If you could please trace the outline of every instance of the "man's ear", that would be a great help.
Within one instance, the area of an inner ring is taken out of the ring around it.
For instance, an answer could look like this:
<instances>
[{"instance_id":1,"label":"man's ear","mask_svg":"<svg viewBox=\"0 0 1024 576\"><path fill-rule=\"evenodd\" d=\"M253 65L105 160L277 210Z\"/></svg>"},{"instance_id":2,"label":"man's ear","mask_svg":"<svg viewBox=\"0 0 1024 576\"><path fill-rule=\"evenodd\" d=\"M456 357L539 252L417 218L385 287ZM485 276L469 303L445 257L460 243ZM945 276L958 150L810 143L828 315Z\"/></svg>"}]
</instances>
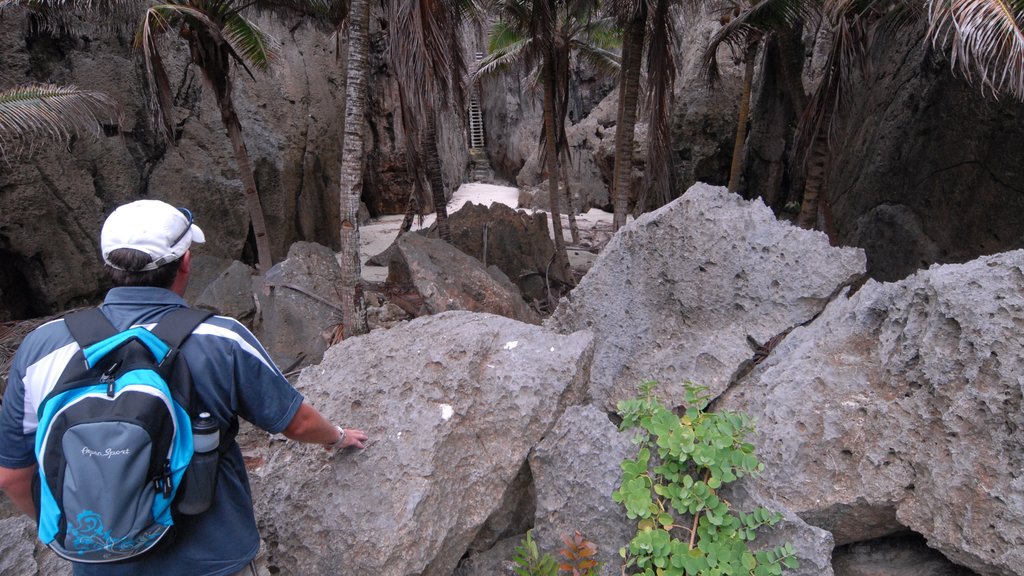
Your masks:
<instances>
[{"instance_id":1,"label":"man's ear","mask_svg":"<svg viewBox=\"0 0 1024 576\"><path fill-rule=\"evenodd\" d=\"M170 290L183 297L187 287L190 275L191 269L190 250L183 255L176 275L171 285Z\"/></svg>"}]
</instances>

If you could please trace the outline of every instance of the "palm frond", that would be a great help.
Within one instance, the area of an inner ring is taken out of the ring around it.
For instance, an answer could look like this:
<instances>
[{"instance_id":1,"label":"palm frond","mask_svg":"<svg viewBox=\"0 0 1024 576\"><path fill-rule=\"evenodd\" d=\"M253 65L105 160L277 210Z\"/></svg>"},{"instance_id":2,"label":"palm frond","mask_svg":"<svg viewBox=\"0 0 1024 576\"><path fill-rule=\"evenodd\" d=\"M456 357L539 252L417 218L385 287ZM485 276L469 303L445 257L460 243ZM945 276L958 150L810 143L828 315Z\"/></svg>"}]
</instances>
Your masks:
<instances>
[{"instance_id":1,"label":"palm frond","mask_svg":"<svg viewBox=\"0 0 1024 576\"><path fill-rule=\"evenodd\" d=\"M620 55L605 49L588 44L582 43L577 43L573 45L578 57L589 64L600 74L611 77L617 75L620 68L621 62Z\"/></svg>"},{"instance_id":2,"label":"palm frond","mask_svg":"<svg viewBox=\"0 0 1024 576\"><path fill-rule=\"evenodd\" d=\"M265 32L249 20L237 13L233 13L225 19L223 30L225 39L231 47L235 55L247 64L260 71L265 71L280 55L280 43L276 38Z\"/></svg>"},{"instance_id":3,"label":"palm frond","mask_svg":"<svg viewBox=\"0 0 1024 576\"><path fill-rule=\"evenodd\" d=\"M708 84L714 86L719 80L718 53L721 46L729 46L735 54L745 54L750 45L761 41L763 37L777 30L796 28L807 21L817 20L820 16L820 0L762 0L740 11L736 17L731 19L717 31L702 54L701 75Z\"/></svg>"},{"instance_id":4,"label":"palm frond","mask_svg":"<svg viewBox=\"0 0 1024 576\"><path fill-rule=\"evenodd\" d=\"M472 77L473 81L485 76L501 72L521 65L529 67L539 58L537 42L532 38L523 38L499 51L492 52L479 62L477 70Z\"/></svg>"},{"instance_id":5,"label":"palm frond","mask_svg":"<svg viewBox=\"0 0 1024 576\"><path fill-rule=\"evenodd\" d=\"M1024 99L1024 31L1021 26L1024 21L1024 6L1019 2L1004 0L932 0L928 3L929 27L928 36L937 47L950 42L952 66L960 70L969 81L980 83L983 89L997 96L1002 92L1007 92L1019 99Z\"/></svg>"},{"instance_id":6,"label":"palm frond","mask_svg":"<svg viewBox=\"0 0 1024 576\"><path fill-rule=\"evenodd\" d=\"M0 91L0 155L6 156L8 146L17 140L29 141L37 137L64 143L73 135L97 130L100 123L116 123L119 110L117 103L106 94L98 91L80 90L73 86L58 86L50 84L34 84Z\"/></svg>"}]
</instances>

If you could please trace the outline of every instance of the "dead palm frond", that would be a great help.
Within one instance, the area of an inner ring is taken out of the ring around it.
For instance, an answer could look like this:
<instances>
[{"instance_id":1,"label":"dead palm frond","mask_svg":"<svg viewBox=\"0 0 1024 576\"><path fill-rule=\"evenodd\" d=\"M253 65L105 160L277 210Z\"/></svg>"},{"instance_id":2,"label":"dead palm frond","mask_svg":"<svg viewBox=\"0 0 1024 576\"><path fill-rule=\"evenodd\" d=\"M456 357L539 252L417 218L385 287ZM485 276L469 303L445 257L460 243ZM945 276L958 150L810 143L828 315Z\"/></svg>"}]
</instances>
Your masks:
<instances>
[{"instance_id":1,"label":"dead palm frond","mask_svg":"<svg viewBox=\"0 0 1024 576\"><path fill-rule=\"evenodd\" d=\"M1019 0L932 0L927 3L929 23L928 36L936 46L950 45L952 66L961 71L969 81L981 83L982 90L997 96L1004 91L1016 98L1024 100L1024 3Z\"/></svg>"},{"instance_id":2,"label":"dead palm frond","mask_svg":"<svg viewBox=\"0 0 1024 576\"><path fill-rule=\"evenodd\" d=\"M60 86L49 84L31 84L0 91L0 156L6 156L11 146L20 143L27 146L37 139L66 143L72 136L87 133L98 133L100 124L105 123L116 124L119 111L117 103L108 95L100 91L81 90L73 86Z\"/></svg>"}]
</instances>

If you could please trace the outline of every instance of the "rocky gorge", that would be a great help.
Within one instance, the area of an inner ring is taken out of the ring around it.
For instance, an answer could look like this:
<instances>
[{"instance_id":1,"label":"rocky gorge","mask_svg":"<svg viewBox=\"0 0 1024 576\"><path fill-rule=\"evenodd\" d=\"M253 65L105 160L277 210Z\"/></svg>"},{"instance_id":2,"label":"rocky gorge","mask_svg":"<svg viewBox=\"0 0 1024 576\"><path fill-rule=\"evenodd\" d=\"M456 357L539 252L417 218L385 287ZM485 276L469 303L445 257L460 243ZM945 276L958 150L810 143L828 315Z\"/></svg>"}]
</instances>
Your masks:
<instances>
[{"instance_id":1,"label":"rocky gorge","mask_svg":"<svg viewBox=\"0 0 1024 576\"><path fill-rule=\"evenodd\" d=\"M264 574L372 574L490 575L508 573L513 548L531 527L541 548L554 553L563 535L579 530L597 547L604 575L620 574L619 550L637 529L610 496L620 480L619 462L636 452L629 433L617 431L616 401L633 396L640 379L657 379L659 395L675 406L685 378L707 384L715 394L714 408L744 411L757 421L753 440L766 472L735 484L725 497L737 508L765 505L783 514L783 521L757 538L757 544L792 542L801 563L795 575L1021 575L1024 528L1024 487L1021 476L1024 443L1020 347L1024 322L1024 251L1011 251L959 264L933 266L898 282L864 281L865 259L861 249L829 247L824 235L778 222L760 200L747 201L720 188L697 184L673 204L636 220L615 235L582 282L541 327L487 313L453 310L409 321L328 347L321 361L301 370L296 385L321 411L366 430L373 440L365 451L334 455L248 430L242 436L264 541L259 563ZM8 513L0 522L0 574L64 574L64 567L31 540L32 524ZM748 341L776 342L762 355Z\"/></svg>"},{"instance_id":2,"label":"rocky gorge","mask_svg":"<svg viewBox=\"0 0 1024 576\"><path fill-rule=\"evenodd\" d=\"M337 342L337 175L345 77L330 33L306 20L260 20L282 43L283 60L273 73L240 78L236 92L278 265L254 280L252 239L236 170L215 107L181 53L169 53L167 64L175 81L176 143L162 142L148 121L141 65L128 36L96 26L68 35L43 34L24 10L0 13L0 71L12 77L104 88L119 96L123 116L97 134L0 162L0 322L44 316L94 301L105 288L94 250L103 215L121 202L144 196L201 208L207 238L187 300L250 324L308 399L340 422L365 429L373 439L366 451L334 456L247 428L241 436L265 544L257 562L261 575L412 574L475 576L509 574L514 548L530 529L542 549L553 554L576 529L597 546L603 575L621 574L620 551L637 529L611 497L621 479L620 461L637 453L630 433L618 431L617 403L652 378L663 401L679 407L686 379L710 387L714 409L743 411L756 420L755 444L766 471L723 494L738 509L763 505L783 514L783 522L759 535L757 545L794 544L802 576L953 576L1024 575L1024 384L1020 352L1024 339L1024 197L1019 189L1024 107L1010 99L994 100L949 71L948 56L922 43L922 28L885 45L873 76L854 86L856 108L837 131L828 175L835 225L833 238L787 224L795 183L792 125L820 72L827 41L814 28L769 38L759 63L741 195L724 191L739 91L739 66L726 64L724 83L713 91L699 80L698 51L716 24L685 28L672 116L671 174L683 196L617 231L580 283L547 316L525 302L543 297L547 223L541 215L473 205L452 216L454 247L416 234L399 241L386 288L405 291L371 294L371 334ZM398 94L385 54L387 19L378 13L371 23L371 88L364 202L371 217L402 212L412 179L404 163L408 141L396 116ZM480 84L489 162L498 178L521 186L523 207L545 205L536 147L541 103L523 80L487 78ZM613 81L586 75L575 97L570 178L576 210L609 206L617 98ZM34 527L0 499L0 575L65 575L69 568L34 541ZM469 176L462 117L440 118L442 158L449 191ZM646 126L640 123L634 161L634 183L642 177ZM480 228L499 221L520 236L493 236L489 251ZM480 31L465 32L469 50L483 49Z\"/></svg>"}]
</instances>

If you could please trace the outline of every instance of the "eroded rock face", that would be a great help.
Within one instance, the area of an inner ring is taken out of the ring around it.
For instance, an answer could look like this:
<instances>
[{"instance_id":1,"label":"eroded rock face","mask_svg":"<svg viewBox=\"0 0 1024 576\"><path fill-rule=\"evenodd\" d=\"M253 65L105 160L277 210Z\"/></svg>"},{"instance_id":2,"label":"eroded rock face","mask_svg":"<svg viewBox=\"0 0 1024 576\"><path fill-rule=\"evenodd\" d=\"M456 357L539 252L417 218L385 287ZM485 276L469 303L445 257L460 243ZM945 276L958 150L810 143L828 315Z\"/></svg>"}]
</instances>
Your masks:
<instances>
[{"instance_id":1,"label":"eroded rock face","mask_svg":"<svg viewBox=\"0 0 1024 576\"><path fill-rule=\"evenodd\" d=\"M539 323L539 316L525 302L517 287L497 268L485 269L481 262L443 241L412 233L403 235L396 243L389 267L388 282L403 286L410 286L418 293L423 305L418 314L434 314L451 310L465 310L491 313L531 323Z\"/></svg>"},{"instance_id":2,"label":"eroded rock face","mask_svg":"<svg viewBox=\"0 0 1024 576\"><path fill-rule=\"evenodd\" d=\"M559 306L548 325L567 332L585 328L594 331L597 344L591 391L595 401L613 409L617 400L635 396L639 382L651 378L663 383L664 397L676 403L682 400L681 382L688 379L710 387L715 394L723 391L742 362L754 355L747 337L762 343L784 331L814 318L838 288L863 273L864 257L859 249L830 247L824 235L780 223L760 201L747 202L721 188L695 184L682 198L627 225L615 235L578 287Z\"/></svg>"},{"instance_id":3,"label":"eroded rock face","mask_svg":"<svg viewBox=\"0 0 1024 576\"><path fill-rule=\"evenodd\" d=\"M1024 484L1019 476L1024 463L1024 414L1022 408L1024 363L1019 352L1024 342L1020 328L1024 320L1024 251L1014 251L958 265L935 266L894 284L866 283L853 297L836 299L811 325L794 330L749 378L719 399L718 406L747 411L758 419L757 443L767 467L765 477L770 493L810 523L832 531L838 544L863 541L911 530L952 561L986 575L1017 575L1024 560Z\"/></svg>"},{"instance_id":4,"label":"eroded rock face","mask_svg":"<svg viewBox=\"0 0 1024 576\"><path fill-rule=\"evenodd\" d=\"M144 196L191 208L208 239L202 253L214 258L255 262L254 248L248 244L249 218L235 160L213 97L204 90L201 77L186 64L187 45L175 38L162 53L175 97L172 115L177 128L174 147L155 131L148 110L142 58L131 46L130 37L83 25L81 34L56 37L31 32L29 12L11 7L0 26L0 50L5 55L0 71L5 78L73 85L81 89L102 90L116 98L122 110L119 126L112 123L96 137L75 138L68 147L46 143L33 147L31 155L10 155L0 170L0 310L0 318L25 318L49 314L101 295L105 287L96 252L103 218L119 205ZM271 71L251 79L243 70L233 69L233 98L257 182L273 254L279 261L295 241L311 241L337 249L339 222L340 133L344 112L344 72L330 31L296 18L284 20L270 16L257 19L258 25L281 41L281 55ZM384 62L383 17L372 18L372 99L368 113L364 198L375 214L404 211L410 183L404 152L408 143L398 114L396 82ZM451 189L461 184L468 160L460 117L443 113L439 117L439 143L446 185Z\"/></svg>"},{"instance_id":5,"label":"eroded rock face","mask_svg":"<svg viewBox=\"0 0 1024 576\"><path fill-rule=\"evenodd\" d=\"M288 574L319 575L360 574L449 576L517 476L531 448L546 434L566 406L579 401L593 350L590 336L584 332L564 337L531 325L488 314L451 312L412 321L401 330L379 331L343 342L327 351L321 364L302 371L297 385L324 414L345 425L364 429L371 438L369 448L328 458L319 446L272 445L263 465L251 472L269 564Z\"/></svg>"},{"instance_id":6,"label":"eroded rock face","mask_svg":"<svg viewBox=\"0 0 1024 576\"><path fill-rule=\"evenodd\" d=\"M532 300L541 300L547 297L545 277L550 272L553 281L568 284L571 280L564 273L549 265L554 254L554 245L548 231L548 216L543 213L528 214L499 203L486 207L468 202L457 212L451 215L449 221L453 244L463 252L487 264L496 266L517 285L525 297Z\"/></svg>"},{"instance_id":7,"label":"eroded rock face","mask_svg":"<svg viewBox=\"0 0 1024 576\"><path fill-rule=\"evenodd\" d=\"M292 246L287 259L276 265L263 277L254 277L252 285L259 303L260 316L256 324L256 333L276 363L285 371L319 362L341 320L339 286L341 282L341 270L333 252L327 248L313 243L299 242Z\"/></svg>"},{"instance_id":8,"label":"eroded rock face","mask_svg":"<svg viewBox=\"0 0 1024 576\"><path fill-rule=\"evenodd\" d=\"M601 574L607 576L620 575L622 561L618 553L620 547L627 545L636 532L636 524L625 517L624 508L611 499L611 493L618 488L621 480L620 462L626 458L635 458L638 447L631 442L633 432L619 432L606 413L591 405L569 407L552 430L531 454L530 463L537 490L537 501L533 536L540 548L558 557L557 551L565 547L562 536L572 537L577 530L589 541L597 545L597 557L603 564Z\"/></svg>"}]
</instances>

